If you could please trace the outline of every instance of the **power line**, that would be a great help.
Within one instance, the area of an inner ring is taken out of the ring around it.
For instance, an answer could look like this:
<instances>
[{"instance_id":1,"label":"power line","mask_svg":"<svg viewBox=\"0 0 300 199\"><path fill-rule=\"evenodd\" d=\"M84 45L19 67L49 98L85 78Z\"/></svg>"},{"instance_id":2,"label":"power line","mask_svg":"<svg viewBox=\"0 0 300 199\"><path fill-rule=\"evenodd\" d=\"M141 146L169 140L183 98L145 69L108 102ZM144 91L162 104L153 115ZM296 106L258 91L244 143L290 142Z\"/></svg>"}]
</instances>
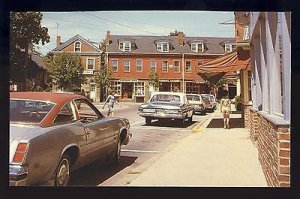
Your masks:
<instances>
[{"instance_id":1,"label":"power line","mask_svg":"<svg viewBox=\"0 0 300 199\"><path fill-rule=\"evenodd\" d=\"M96 18L106 21L116 24L120 26L126 27L132 29L140 31L149 33L158 35L163 36L165 35L158 33L150 31L148 31L137 28L127 25L114 21L101 17L87 13L81 12L83 14L91 16L95 18Z\"/></svg>"}]
</instances>

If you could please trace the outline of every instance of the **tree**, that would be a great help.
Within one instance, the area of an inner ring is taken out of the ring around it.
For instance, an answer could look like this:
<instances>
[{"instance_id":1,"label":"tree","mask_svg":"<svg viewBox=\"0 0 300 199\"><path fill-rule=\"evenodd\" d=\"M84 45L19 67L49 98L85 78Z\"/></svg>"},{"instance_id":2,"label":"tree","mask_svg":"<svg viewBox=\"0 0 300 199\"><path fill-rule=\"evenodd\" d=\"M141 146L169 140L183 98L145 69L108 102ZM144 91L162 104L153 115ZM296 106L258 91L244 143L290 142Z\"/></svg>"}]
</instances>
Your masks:
<instances>
[{"instance_id":1,"label":"tree","mask_svg":"<svg viewBox=\"0 0 300 199\"><path fill-rule=\"evenodd\" d=\"M100 100L102 101L105 99L104 95L106 95L106 88L110 87L111 85L110 79L112 74L112 73L109 67L108 68L108 64L106 61L106 41L104 38L100 43L99 47L102 52L101 57L101 66L100 71L96 73L94 78L96 83L99 85L102 95L100 96L104 99Z\"/></svg>"},{"instance_id":2,"label":"tree","mask_svg":"<svg viewBox=\"0 0 300 199\"><path fill-rule=\"evenodd\" d=\"M34 49L34 44L38 44L40 41L44 45L45 43L50 41L50 37L48 34L48 29L41 26L42 14L39 12L11 12L10 15L10 68L11 76L11 80L19 83L22 82L25 84L27 78L28 58L28 51Z\"/></svg>"},{"instance_id":3,"label":"tree","mask_svg":"<svg viewBox=\"0 0 300 199\"><path fill-rule=\"evenodd\" d=\"M74 86L74 85L80 87L81 84L85 82L85 79L83 73L84 68L83 67L81 62L81 58L79 55L75 55L70 53L65 53L53 54L51 53L46 56L44 61L47 66L50 80L51 84L55 85L60 89L68 91L74 91L72 90Z\"/></svg>"},{"instance_id":4,"label":"tree","mask_svg":"<svg viewBox=\"0 0 300 199\"><path fill-rule=\"evenodd\" d=\"M151 86L155 89L159 88L159 77L157 73L156 73L154 69L151 69L148 75L149 80L148 81L150 86Z\"/></svg>"},{"instance_id":5,"label":"tree","mask_svg":"<svg viewBox=\"0 0 300 199\"><path fill-rule=\"evenodd\" d=\"M181 31L179 31L175 30L174 32L170 32L169 36L178 36ZM182 35L185 36L185 34Z\"/></svg>"}]
</instances>

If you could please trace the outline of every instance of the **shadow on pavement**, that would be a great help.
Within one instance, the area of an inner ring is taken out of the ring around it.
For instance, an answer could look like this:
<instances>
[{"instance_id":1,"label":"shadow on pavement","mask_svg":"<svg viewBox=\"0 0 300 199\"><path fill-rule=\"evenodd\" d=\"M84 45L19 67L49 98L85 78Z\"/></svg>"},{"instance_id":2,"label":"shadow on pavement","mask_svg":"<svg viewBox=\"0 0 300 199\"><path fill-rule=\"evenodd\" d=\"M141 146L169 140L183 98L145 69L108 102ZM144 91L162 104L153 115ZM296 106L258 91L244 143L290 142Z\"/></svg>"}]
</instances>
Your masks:
<instances>
[{"instance_id":1,"label":"shadow on pavement","mask_svg":"<svg viewBox=\"0 0 300 199\"><path fill-rule=\"evenodd\" d=\"M242 118L230 118L230 128L244 128L244 122ZM212 119L208 126L206 127L209 128L223 128L224 126L223 120L222 118L218 118L216 119Z\"/></svg>"},{"instance_id":2,"label":"shadow on pavement","mask_svg":"<svg viewBox=\"0 0 300 199\"><path fill-rule=\"evenodd\" d=\"M183 125L180 121L172 120L159 120L161 121L156 120L155 121L151 121L153 122L149 125L144 124L143 126L149 126L166 127L181 128L185 128L191 126L197 122L199 121L194 121L190 122L186 121L185 122Z\"/></svg>"},{"instance_id":3,"label":"shadow on pavement","mask_svg":"<svg viewBox=\"0 0 300 199\"><path fill-rule=\"evenodd\" d=\"M114 175L125 168L131 165L136 161L137 157L133 157L121 156L119 165L115 166L116 165L111 165L107 162L106 162L104 158L97 161L91 164L74 171L73 172L71 177L70 186L96 186L100 184Z\"/></svg>"}]
</instances>

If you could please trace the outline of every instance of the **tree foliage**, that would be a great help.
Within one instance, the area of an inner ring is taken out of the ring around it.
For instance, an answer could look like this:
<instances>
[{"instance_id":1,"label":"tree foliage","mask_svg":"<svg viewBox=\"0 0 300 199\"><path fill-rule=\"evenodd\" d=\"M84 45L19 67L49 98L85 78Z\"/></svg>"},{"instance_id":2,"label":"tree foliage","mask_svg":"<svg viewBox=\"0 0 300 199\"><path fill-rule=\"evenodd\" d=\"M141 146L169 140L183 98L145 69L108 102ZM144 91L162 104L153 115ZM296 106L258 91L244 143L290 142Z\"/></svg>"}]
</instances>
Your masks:
<instances>
[{"instance_id":1,"label":"tree foliage","mask_svg":"<svg viewBox=\"0 0 300 199\"><path fill-rule=\"evenodd\" d=\"M170 32L169 36L178 36L181 31L179 31L175 30L174 32ZM184 34L183 36L185 36Z\"/></svg>"},{"instance_id":2,"label":"tree foliage","mask_svg":"<svg viewBox=\"0 0 300 199\"><path fill-rule=\"evenodd\" d=\"M41 41L43 45L51 40L48 34L48 29L41 26L42 14L39 12L11 12L10 15L10 70L11 74L10 79L15 82L21 82L26 80L27 76L28 54L28 50L33 50L34 44L38 44Z\"/></svg>"},{"instance_id":3,"label":"tree foliage","mask_svg":"<svg viewBox=\"0 0 300 199\"><path fill-rule=\"evenodd\" d=\"M159 77L157 73L156 73L154 69L151 69L148 75L149 80L148 81L150 86L154 87L156 90L159 86Z\"/></svg>"},{"instance_id":4,"label":"tree foliage","mask_svg":"<svg viewBox=\"0 0 300 199\"><path fill-rule=\"evenodd\" d=\"M52 84L63 90L70 91L72 91L72 87L76 86L80 87L80 84L85 82L85 79L83 73L84 68L83 67L81 61L81 57L78 55L76 55L68 53L61 53L57 54L48 54L45 58L45 63L47 66L50 80Z\"/></svg>"}]
</instances>

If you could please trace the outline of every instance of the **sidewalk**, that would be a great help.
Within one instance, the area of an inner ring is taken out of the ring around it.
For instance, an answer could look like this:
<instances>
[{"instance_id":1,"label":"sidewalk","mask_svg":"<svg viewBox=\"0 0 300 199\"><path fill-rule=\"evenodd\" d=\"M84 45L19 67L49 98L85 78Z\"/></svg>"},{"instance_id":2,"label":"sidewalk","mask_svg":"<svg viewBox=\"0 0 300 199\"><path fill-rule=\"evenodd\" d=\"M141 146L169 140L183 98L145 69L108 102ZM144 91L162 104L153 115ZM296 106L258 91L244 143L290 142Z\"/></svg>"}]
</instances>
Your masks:
<instances>
[{"instance_id":1,"label":"sidewalk","mask_svg":"<svg viewBox=\"0 0 300 199\"><path fill-rule=\"evenodd\" d=\"M268 187L261 167L258 158L258 152L252 143L249 137L249 130L241 127L241 114L231 114L231 129L224 129L221 113L217 110L212 116L212 120L203 124L205 128L199 133L193 133L179 143L173 148L164 154L145 171L130 183L130 186L167 186L218 187Z\"/></svg>"}]
</instances>

